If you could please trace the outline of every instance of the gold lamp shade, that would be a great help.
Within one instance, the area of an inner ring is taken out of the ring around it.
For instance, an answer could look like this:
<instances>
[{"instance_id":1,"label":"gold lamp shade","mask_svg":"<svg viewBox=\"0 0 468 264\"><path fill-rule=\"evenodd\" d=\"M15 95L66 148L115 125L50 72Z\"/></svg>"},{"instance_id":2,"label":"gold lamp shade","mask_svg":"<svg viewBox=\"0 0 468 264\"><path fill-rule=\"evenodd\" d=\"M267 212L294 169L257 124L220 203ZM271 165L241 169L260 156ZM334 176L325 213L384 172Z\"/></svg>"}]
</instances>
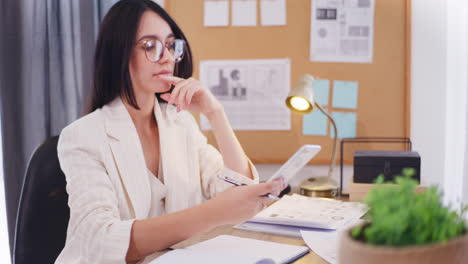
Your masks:
<instances>
[{"instance_id":1,"label":"gold lamp shade","mask_svg":"<svg viewBox=\"0 0 468 264\"><path fill-rule=\"evenodd\" d=\"M304 74L299 81L293 88L288 95L286 99L286 105L293 111L298 113L305 114L312 112L315 108L315 104L312 83L313 85L314 77L308 74Z\"/></svg>"}]
</instances>

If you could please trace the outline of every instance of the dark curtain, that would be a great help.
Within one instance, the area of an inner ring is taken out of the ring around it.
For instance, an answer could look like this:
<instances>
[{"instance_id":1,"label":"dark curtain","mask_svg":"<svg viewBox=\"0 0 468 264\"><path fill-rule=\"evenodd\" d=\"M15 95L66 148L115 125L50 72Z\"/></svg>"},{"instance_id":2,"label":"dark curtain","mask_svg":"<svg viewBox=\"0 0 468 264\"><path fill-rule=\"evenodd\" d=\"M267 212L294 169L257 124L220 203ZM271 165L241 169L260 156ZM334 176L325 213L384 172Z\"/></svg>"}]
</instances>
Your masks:
<instances>
[{"instance_id":1,"label":"dark curtain","mask_svg":"<svg viewBox=\"0 0 468 264\"><path fill-rule=\"evenodd\" d=\"M1 128L3 146L4 180L10 249L12 251L17 209L23 179L28 161L35 148L50 136L58 135L63 127L75 120L83 114L91 82L92 61L95 42L99 23L106 12L118 0L0 0L0 98Z\"/></svg>"}]
</instances>

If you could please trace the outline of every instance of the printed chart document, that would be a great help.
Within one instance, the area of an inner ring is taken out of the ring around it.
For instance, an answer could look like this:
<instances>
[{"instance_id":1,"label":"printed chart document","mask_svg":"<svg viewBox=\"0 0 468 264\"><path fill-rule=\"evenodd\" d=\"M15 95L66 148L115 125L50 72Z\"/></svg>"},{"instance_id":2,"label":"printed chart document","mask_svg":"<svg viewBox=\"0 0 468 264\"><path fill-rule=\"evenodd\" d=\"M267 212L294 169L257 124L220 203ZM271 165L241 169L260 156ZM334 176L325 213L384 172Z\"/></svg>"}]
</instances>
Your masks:
<instances>
[{"instance_id":1,"label":"printed chart document","mask_svg":"<svg viewBox=\"0 0 468 264\"><path fill-rule=\"evenodd\" d=\"M348 0L344 1L326 0L311 0L311 9L310 60L318 62L331 62L372 63L373 57L374 13L375 0Z\"/></svg>"},{"instance_id":2,"label":"printed chart document","mask_svg":"<svg viewBox=\"0 0 468 264\"><path fill-rule=\"evenodd\" d=\"M274 203L249 220L249 222L255 222L294 226L335 230L343 227L352 220L359 219L367 210L367 206L361 203L355 202L346 202L337 200L322 198L308 197L296 194L283 196L280 200Z\"/></svg>"},{"instance_id":3,"label":"printed chart document","mask_svg":"<svg viewBox=\"0 0 468 264\"><path fill-rule=\"evenodd\" d=\"M289 130L291 127L290 112L285 105L284 101L287 96L290 89L290 59L266 59L264 60L222 60L200 61L200 80L217 98L223 105L228 118L231 123L234 130ZM212 128L205 116L201 115L200 120L200 125L202 130L208 130Z\"/></svg>"},{"instance_id":4,"label":"printed chart document","mask_svg":"<svg viewBox=\"0 0 468 264\"><path fill-rule=\"evenodd\" d=\"M308 247L290 245L272 242L227 235L221 235L212 239L196 244L185 249L177 249L169 252L151 262L151 264L194 263L216 264L220 263L229 264L247 263L270 264L275 264L288 263L303 256L309 252Z\"/></svg>"}]
</instances>

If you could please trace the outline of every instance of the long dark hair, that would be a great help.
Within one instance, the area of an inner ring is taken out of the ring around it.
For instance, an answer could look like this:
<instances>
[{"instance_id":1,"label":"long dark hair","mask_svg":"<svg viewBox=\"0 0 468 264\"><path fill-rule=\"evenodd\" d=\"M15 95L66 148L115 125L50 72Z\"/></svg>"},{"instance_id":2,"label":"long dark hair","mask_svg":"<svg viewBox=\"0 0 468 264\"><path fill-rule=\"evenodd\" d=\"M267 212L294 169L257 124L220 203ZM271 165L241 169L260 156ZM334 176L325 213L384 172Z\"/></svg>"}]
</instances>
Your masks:
<instances>
[{"instance_id":1,"label":"long dark hair","mask_svg":"<svg viewBox=\"0 0 468 264\"><path fill-rule=\"evenodd\" d=\"M175 37L186 41L186 47L183 60L175 65L174 75L183 78L188 78L192 76L193 70L193 66L191 50L188 42L182 31L173 19L157 4L150 0L121 0L111 7L101 23L94 58L94 69L93 84L87 109L87 114L106 105L118 96L122 96L130 105L139 110L134 94L129 69L129 62L134 44L141 17L145 11L150 10L157 14L168 23Z\"/></svg>"}]
</instances>

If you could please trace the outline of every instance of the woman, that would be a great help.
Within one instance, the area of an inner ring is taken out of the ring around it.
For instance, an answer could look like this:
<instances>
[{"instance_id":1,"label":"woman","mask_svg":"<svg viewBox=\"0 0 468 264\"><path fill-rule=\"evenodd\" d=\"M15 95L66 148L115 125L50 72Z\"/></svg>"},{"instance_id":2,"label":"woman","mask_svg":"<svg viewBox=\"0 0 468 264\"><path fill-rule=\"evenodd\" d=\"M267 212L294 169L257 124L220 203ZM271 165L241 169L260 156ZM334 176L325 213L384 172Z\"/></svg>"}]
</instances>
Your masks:
<instances>
[{"instance_id":1,"label":"woman","mask_svg":"<svg viewBox=\"0 0 468 264\"><path fill-rule=\"evenodd\" d=\"M244 153L232 130L221 105L205 86L192 77L192 58L188 42L180 29L164 10L150 0L122 0L112 7L102 22L95 52L94 85L91 94L91 112L65 128L61 133L58 148L59 161L67 179L67 191L69 195L70 218L65 246L55 263L101 263L148 262L153 258L147 256L199 233L220 225L239 223L253 216L271 201L264 196L269 193L277 194L285 187L281 181L259 184L257 172ZM184 110L203 113L210 121L220 152L208 144L190 113ZM230 184L219 179L217 175L231 178L248 185L232 188Z\"/></svg>"}]
</instances>

